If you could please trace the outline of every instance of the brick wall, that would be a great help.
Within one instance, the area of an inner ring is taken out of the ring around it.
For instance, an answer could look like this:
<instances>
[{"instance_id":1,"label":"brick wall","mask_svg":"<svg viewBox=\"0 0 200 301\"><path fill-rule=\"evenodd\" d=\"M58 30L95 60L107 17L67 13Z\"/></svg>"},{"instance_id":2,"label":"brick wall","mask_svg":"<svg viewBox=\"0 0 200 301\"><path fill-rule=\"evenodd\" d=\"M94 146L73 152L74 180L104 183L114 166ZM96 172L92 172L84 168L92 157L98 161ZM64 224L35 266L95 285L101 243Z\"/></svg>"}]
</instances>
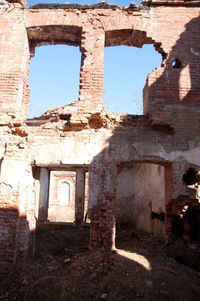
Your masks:
<instances>
[{"instance_id":1,"label":"brick wall","mask_svg":"<svg viewBox=\"0 0 200 301\"><path fill-rule=\"evenodd\" d=\"M45 168L49 170L63 168L70 165L91 167L89 185L89 214L91 221L91 247L114 248L115 232L115 211L116 183L118 166L122 163L151 163L165 166L165 201L166 207L181 198L195 199L195 191L189 189L181 179L188 168L194 166L199 170L200 162L199 155L200 149L199 118L200 109L199 88L200 69L199 64L199 31L200 27L199 14L200 1L158 1L139 7L121 8L115 5L101 3L91 6L41 4L26 9L18 2L10 1L0 6L0 158L1 162L0 195L1 224L0 237L0 249L1 259L7 261L15 261L17 257L27 255L31 246L33 247L38 204L38 178L34 176L32 167ZM28 81L29 62L36 46L60 43L79 47L82 55L80 75L79 101L63 108L49 111L46 115L31 121L26 121L29 94ZM151 72L147 79L144 91L144 116L115 115L104 111L102 104L103 82L104 47L123 45L139 47L151 43L163 56L162 66ZM77 220L82 220L83 216L82 206L83 202L82 194L85 184L82 180L82 186L77 188ZM165 228L170 231L170 216L166 211Z\"/></svg>"}]
</instances>

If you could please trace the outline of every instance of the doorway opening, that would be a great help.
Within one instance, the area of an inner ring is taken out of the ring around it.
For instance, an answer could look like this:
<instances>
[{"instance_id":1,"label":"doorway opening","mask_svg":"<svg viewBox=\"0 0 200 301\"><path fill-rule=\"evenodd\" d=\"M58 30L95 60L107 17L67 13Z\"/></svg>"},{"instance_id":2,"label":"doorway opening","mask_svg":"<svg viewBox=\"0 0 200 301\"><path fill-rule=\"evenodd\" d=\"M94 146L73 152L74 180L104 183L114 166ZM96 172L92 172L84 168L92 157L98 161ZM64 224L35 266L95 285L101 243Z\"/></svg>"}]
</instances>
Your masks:
<instances>
[{"instance_id":1,"label":"doorway opening","mask_svg":"<svg viewBox=\"0 0 200 301\"><path fill-rule=\"evenodd\" d=\"M71 167L65 168L59 168L33 167L34 179L35 183L34 188L39 191L35 191L35 196L38 197L36 201L36 213L37 219L35 255L41 257L48 253L54 255L72 257L77 251L81 252L88 248L89 244L89 230L90 222L87 217L88 199L88 181L89 173L88 168L79 166L75 168ZM37 172L37 177L35 176Z\"/></svg>"},{"instance_id":2,"label":"doorway opening","mask_svg":"<svg viewBox=\"0 0 200 301\"><path fill-rule=\"evenodd\" d=\"M126 229L123 235L127 235L130 239L140 232L149 234L157 238L162 241L165 239L165 166L149 163L141 163L120 164L118 167L117 186L116 191L116 206L115 204L117 230L116 243L117 248L123 249L123 239L119 238L123 231L118 231L121 229Z\"/></svg>"}]
</instances>

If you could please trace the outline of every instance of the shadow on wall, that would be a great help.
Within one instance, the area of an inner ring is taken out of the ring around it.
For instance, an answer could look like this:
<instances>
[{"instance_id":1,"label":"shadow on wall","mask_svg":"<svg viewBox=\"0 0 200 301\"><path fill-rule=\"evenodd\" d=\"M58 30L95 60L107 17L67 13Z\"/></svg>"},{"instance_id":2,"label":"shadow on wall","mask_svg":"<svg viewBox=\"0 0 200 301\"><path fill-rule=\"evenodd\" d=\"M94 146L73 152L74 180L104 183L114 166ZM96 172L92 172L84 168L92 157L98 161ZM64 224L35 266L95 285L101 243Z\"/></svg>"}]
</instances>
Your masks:
<instances>
[{"instance_id":1,"label":"shadow on wall","mask_svg":"<svg viewBox=\"0 0 200 301\"><path fill-rule=\"evenodd\" d=\"M171 152L188 150L188 145L187 140L191 139L190 130L187 124L185 127L179 125L174 131L164 131L162 127L158 128L151 126L147 116L135 116L127 115L121 121L119 127L114 130L111 137L107 141L109 146L96 156L91 164L90 181L90 200L89 204L91 224L91 246L94 247L102 246L106 249L113 249L115 242L115 213L117 170L117 164L124 162L138 162L159 164L167 166L172 163L167 154ZM198 75L200 64L199 58L200 52L200 48L198 42L200 38L199 34L200 30L200 18L198 17L189 22L168 57L165 69L162 75L149 88L152 105L160 103L156 109L162 113L163 109L167 111L175 121L175 125L183 122L182 117L182 108L185 108L184 112L186 120L183 121L191 123L188 110L191 105L198 105L200 90L200 78ZM138 143L142 146L149 146L141 156L132 145ZM166 154L154 154L156 144L161 145L162 149L166 150ZM198 143L200 143L199 126L193 130L193 136ZM183 106L175 109L173 105L179 104L181 100ZM171 105L171 112L168 106L163 106L163 99L167 105ZM191 118L198 118L198 111L196 116L191 115ZM180 170L180 177L182 180L183 175ZM182 158L172 160L186 160ZM151 179L149 179L149 185L151 185ZM176 189L182 189L181 185ZM180 113L180 121L178 118ZM187 84L190 80L190 85ZM151 112L154 113L154 108ZM170 195L169 199L173 198Z\"/></svg>"},{"instance_id":2,"label":"shadow on wall","mask_svg":"<svg viewBox=\"0 0 200 301\"><path fill-rule=\"evenodd\" d=\"M95 247L103 246L107 249L112 249L114 245L115 235L115 203L116 191L117 169L116 165L122 162L145 161L145 158L141 158L133 147L133 143L137 143L153 145L159 143L165 147L173 146L173 150L180 150L180 146L189 148L186 144L187 132L167 133L159 129L155 129L150 125L146 116L131 116L127 115L120 123L119 127L115 129L108 141L109 146L94 158L91 165L90 180L90 202L91 234L91 246ZM192 105L198 103L200 92L200 78L197 73L200 64L199 57L200 50L197 42L199 38L200 26L200 18L196 18L187 23L185 31L180 37L169 56L166 63L166 67L163 75L150 88L151 91L156 91L155 98L166 99L170 104L175 98L177 103L182 99L182 104ZM20 216L17 208L2 208L0 212L3 226L0 246L0 252L2 260L13 262L18 256L22 257L33 249L34 241L34 231L31 232L26 216ZM188 79L188 74L183 77L182 72L187 65L189 69L189 75L191 86L184 90L185 95L179 96L180 81L183 79ZM146 153L145 157L151 156L151 160L146 158L146 162L167 164L166 160L158 157L154 160L151 153ZM193 133L197 142L200 142L199 125ZM169 76L171 76L170 81L171 89L166 89L166 83L169 84ZM186 41L191 41L189 46ZM156 90L158 85L160 90ZM187 114L187 119L191 122Z\"/></svg>"},{"instance_id":3,"label":"shadow on wall","mask_svg":"<svg viewBox=\"0 0 200 301\"><path fill-rule=\"evenodd\" d=\"M0 242L0 257L1 263L15 263L17 259L21 259L30 255L31 256L33 255L34 251L35 231L30 231L29 224L25 215L20 216L17 207L8 207L6 208L0 208L1 231Z\"/></svg>"},{"instance_id":4,"label":"shadow on wall","mask_svg":"<svg viewBox=\"0 0 200 301\"><path fill-rule=\"evenodd\" d=\"M116 218L124 223L127 216L127 223L134 225L150 233L153 231L159 232L162 240L165 236L164 232L165 192L165 169L170 163L163 158L157 156L153 156L149 147L149 153L144 156L138 155L137 150L133 145L135 143L141 144L145 141L149 145L154 145L156 141L161 143L165 134L161 133L150 126L145 116L133 116L127 115L113 134L107 141L110 144L103 151L95 157L91 165L90 174L90 189L89 216L91 220L91 247L103 247L106 249L113 249L115 245L115 228ZM116 209L121 211L116 213Z\"/></svg>"},{"instance_id":5,"label":"shadow on wall","mask_svg":"<svg viewBox=\"0 0 200 301\"><path fill-rule=\"evenodd\" d=\"M189 106L192 105L197 105L200 99L200 59L199 61L200 53L200 34L199 36L200 28L200 17L198 17L193 19L185 25L185 30L180 36L176 43L173 47L166 61L166 67L161 77L157 79L155 83L150 87L150 91L154 92L154 97L160 100L161 104L163 103L163 99L167 101L169 104L178 103L180 102ZM157 88L159 85L159 89Z\"/></svg>"}]
</instances>

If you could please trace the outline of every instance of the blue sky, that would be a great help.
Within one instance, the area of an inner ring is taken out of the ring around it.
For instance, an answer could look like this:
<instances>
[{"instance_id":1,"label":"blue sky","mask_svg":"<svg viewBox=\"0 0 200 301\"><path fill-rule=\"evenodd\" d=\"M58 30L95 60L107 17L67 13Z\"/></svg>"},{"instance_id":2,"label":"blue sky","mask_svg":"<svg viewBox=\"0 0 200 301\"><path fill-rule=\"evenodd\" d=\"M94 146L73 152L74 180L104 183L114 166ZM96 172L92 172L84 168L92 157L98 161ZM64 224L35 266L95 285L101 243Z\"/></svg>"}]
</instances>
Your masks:
<instances>
[{"instance_id":1,"label":"blue sky","mask_svg":"<svg viewBox=\"0 0 200 301\"><path fill-rule=\"evenodd\" d=\"M31 90L31 94L29 110L29 118L41 115L46 110L56 106L62 106L73 101L78 99L79 78L81 55L78 47L58 45L46 46L37 47L34 58L31 58L30 65L29 86ZM142 49L134 47L121 46L105 48L104 71L104 105L106 109L112 112L119 113L142 114L142 90L145 84L146 78L149 72L161 65L161 55L155 51L153 45L144 45ZM29 0L27 5L39 3L63 3L68 1L43 1ZM69 3L92 4L99 1L79 1L74 0ZM120 4L120 6L129 5L131 1L113 1L112 3ZM137 3L140 1L134 1Z\"/></svg>"},{"instance_id":2,"label":"blue sky","mask_svg":"<svg viewBox=\"0 0 200 301\"><path fill-rule=\"evenodd\" d=\"M75 0L71 1L63 0L65 1L57 0L27 0L27 6L39 3L63 3L67 2L70 3L87 4L92 4L101 2L102 1L94 0ZM112 1L105 1L109 3L114 3L119 5L122 6L129 5L131 1L129 0L116 0ZM137 1L133 1L134 2L137 4L141 2L142 0L141 1L135 0Z\"/></svg>"}]
</instances>

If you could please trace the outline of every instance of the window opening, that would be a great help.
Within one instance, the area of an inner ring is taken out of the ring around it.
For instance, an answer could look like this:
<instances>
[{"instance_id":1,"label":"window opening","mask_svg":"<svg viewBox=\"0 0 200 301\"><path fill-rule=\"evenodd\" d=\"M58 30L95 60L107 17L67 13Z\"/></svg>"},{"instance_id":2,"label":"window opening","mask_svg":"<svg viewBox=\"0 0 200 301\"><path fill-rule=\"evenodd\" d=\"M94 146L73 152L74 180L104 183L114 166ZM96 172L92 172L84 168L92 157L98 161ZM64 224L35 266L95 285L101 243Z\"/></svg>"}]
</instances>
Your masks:
<instances>
[{"instance_id":1,"label":"window opening","mask_svg":"<svg viewBox=\"0 0 200 301\"><path fill-rule=\"evenodd\" d=\"M162 60L162 56L155 49L153 45L145 45L141 48L123 46L107 47L105 48L104 71L104 94L103 101L105 108L109 111L116 113L138 114L139 115L143 114L143 90L148 74L154 70L157 67L161 66Z\"/></svg>"},{"instance_id":2,"label":"window opening","mask_svg":"<svg viewBox=\"0 0 200 301\"><path fill-rule=\"evenodd\" d=\"M70 203L70 185L67 181L59 183L58 188L58 200L61 206L62 205L69 205Z\"/></svg>"},{"instance_id":3,"label":"window opening","mask_svg":"<svg viewBox=\"0 0 200 301\"><path fill-rule=\"evenodd\" d=\"M29 118L40 116L47 110L54 107L66 105L78 99L80 66L81 56L79 48L65 45L50 45L46 46L36 47L35 56L31 59L30 64L29 86L31 91L29 109Z\"/></svg>"},{"instance_id":4,"label":"window opening","mask_svg":"<svg viewBox=\"0 0 200 301\"><path fill-rule=\"evenodd\" d=\"M173 60L172 64L172 68L177 69L181 68L182 64L180 60L178 59L174 59L176 60Z\"/></svg>"}]
</instances>

